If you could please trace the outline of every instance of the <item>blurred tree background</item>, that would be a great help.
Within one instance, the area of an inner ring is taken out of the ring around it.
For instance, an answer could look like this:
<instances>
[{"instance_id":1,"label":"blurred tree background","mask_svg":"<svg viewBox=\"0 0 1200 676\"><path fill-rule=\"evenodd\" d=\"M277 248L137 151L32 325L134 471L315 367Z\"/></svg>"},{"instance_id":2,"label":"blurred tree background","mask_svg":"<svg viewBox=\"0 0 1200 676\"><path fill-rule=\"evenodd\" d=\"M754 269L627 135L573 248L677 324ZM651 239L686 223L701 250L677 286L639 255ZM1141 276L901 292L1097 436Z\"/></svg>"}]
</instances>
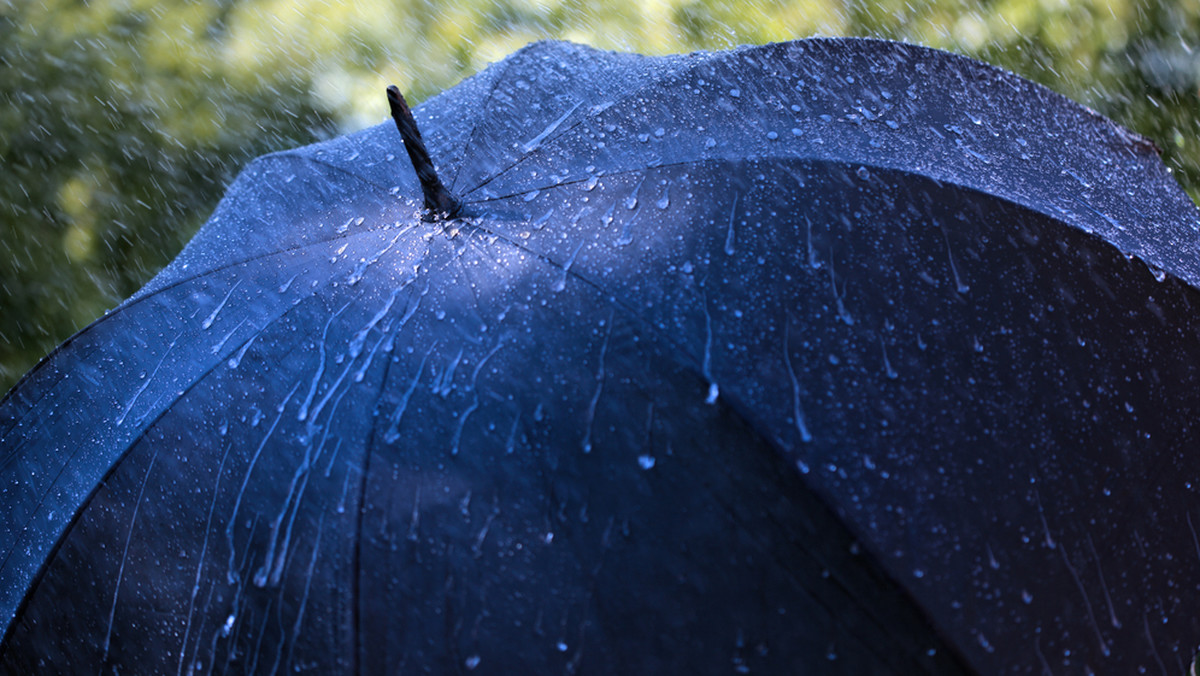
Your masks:
<instances>
[{"instance_id":1,"label":"blurred tree background","mask_svg":"<svg viewBox=\"0 0 1200 676\"><path fill-rule=\"evenodd\" d=\"M606 48L662 54L822 35L878 36L943 48L1000 65L1077 100L1155 140L1165 161L1195 200L1200 192L1200 2L1171 0L946 0L914 7L905 0L798 0L786 2L703 0L612 0L602 3L553 0L0 0L0 393L49 350L133 292L174 256L206 218L239 168L257 154L311 142L385 120L383 87L395 81L417 102L537 38L560 38Z\"/></svg>"}]
</instances>

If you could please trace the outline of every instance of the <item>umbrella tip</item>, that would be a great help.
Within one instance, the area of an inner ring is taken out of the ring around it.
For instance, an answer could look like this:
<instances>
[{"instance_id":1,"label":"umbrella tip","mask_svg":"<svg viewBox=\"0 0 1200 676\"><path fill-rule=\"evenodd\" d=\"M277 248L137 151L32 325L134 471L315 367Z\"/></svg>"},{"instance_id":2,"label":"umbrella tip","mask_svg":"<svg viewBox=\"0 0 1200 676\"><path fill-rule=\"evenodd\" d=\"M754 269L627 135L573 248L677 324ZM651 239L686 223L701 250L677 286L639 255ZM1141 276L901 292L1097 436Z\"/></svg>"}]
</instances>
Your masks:
<instances>
[{"instance_id":1,"label":"umbrella tip","mask_svg":"<svg viewBox=\"0 0 1200 676\"><path fill-rule=\"evenodd\" d=\"M462 203L446 188L437 175L432 161L422 139L411 110L399 89L391 84L387 89L387 96L392 117L401 135L406 149L421 184L425 206L431 219L448 218L456 216L462 210Z\"/></svg>"}]
</instances>

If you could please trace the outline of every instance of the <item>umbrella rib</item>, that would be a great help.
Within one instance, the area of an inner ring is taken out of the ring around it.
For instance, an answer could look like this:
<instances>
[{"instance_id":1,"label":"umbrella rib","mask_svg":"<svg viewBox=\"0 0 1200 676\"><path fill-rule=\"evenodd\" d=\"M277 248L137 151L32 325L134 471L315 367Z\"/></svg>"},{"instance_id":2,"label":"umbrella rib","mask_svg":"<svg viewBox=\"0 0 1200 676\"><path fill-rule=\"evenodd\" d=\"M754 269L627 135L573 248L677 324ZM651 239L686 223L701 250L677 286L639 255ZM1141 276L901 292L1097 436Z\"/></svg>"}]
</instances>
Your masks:
<instances>
[{"instance_id":1,"label":"umbrella rib","mask_svg":"<svg viewBox=\"0 0 1200 676\"><path fill-rule=\"evenodd\" d=\"M321 158L302 154L303 148L293 150L283 151L259 158L259 160L285 158L294 159L335 170L362 183L386 193L390 187L381 185L367 178L344 167Z\"/></svg>"},{"instance_id":2,"label":"umbrella rib","mask_svg":"<svg viewBox=\"0 0 1200 676\"><path fill-rule=\"evenodd\" d=\"M842 165L849 164L910 176L921 177L941 184L950 185L971 193L976 193L1018 209L1024 210L1057 220L1064 220L1064 215L1047 207L1052 205L1032 204L1020 200L1018 195L990 193L981 188L963 183L948 177L934 175L898 166L891 166L864 160L841 160L829 157L794 155L761 155L750 158L698 158L646 167L638 167L607 173L603 177L616 177L675 167L691 167L708 164L771 161L805 162ZM466 204L479 204L501 201L536 192L581 183L589 179L575 179L542 186L538 186L500 196L490 196L475 200L463 199ZM1098 245L1114 249L1123 256L1127 253L1126 249L1111 241L1103 238L1098 230L1083 223L1073 223L1087 236L1095 240ZM1181 273L1170 272L1173 276L1188 281Z\"/></svg>"},{"instance_id":3,"label":"umbrella rib","mask_svg":"<svg viewBox=\"0 0 1200 676\"><path fill-rule=\"evenodd\" d=\"M454 168L453 175L450 179L450 191L454 193L462 167L466 165L465 159L468 155L468 150L471 146L481 125L482 120L486 118L485 113L501 83L516 61L516 57L532 49L538 43L531 43L522 48L501 63L502 70L498 73L487 95L479 108L480 113L477 117L466 142L462 148L461 155L464 159Z\"/></svg>"},{"instance_id":4,"label":"umbrella rib","mask_svg":"<svg viewBox=\"0 0 1200 676\"><path fill-rule=\"evenodd\" d=\"M0 410L9 405L23 382L34 377L43 370L51 367L56 357L87 335L103 322L107 322L139 304L177 287L236 267L282 255L330 244L337 241L383 233L384 229L372 229L337 236L330 239L308 242L296 246L280 249L220 265L172 282L152 292L132 298L114 308L71 336L40 360L0 401ZM46 390L35 400L27 404L19 415L9 420L6 428L0 431L0 439L4 439L53 391L53 387L47 386ZM68 373L59 372L55 385L62 382Z\"/></svg>"},{"instance_id":5,"label":"umbrella rib","mask_svg":"<svg viewBox=\"0 0 1200 676\"><path fill-rule=\"evenodd\" d=\"M842 615L835 609L831 607L799 579L786 561L780 559L775 553L772 557L804 593L816 603L829 612L831 619L860 640L863 646L883 662L888 663L889 651L881 648L873 641L857 634L852 624L839 621ZM860 602L843 579L832 571L830 577L838 589L842 590L874 625L883 631L879 633L890 638L886 618L878 616L871 611L872 605ZM949 644L930 620L918 611L920 619L924 620L941 645L937 646L950 655L962 672L966 674L966 669L956 651L951 650ZM796 546L821 567L831 570L837 570L837 566L831 564L816 551L797 542ZM736 522L743 522L734 507L710 488L708 494ZM919 608L913 598L896 582L895 577L881 568L882 577L896 586L903 596L909 600L912 607ZM806 491L820 507L832 513L832 508L804 481ZM727 408L750 429L754 429L753 425L735 408L726 404ZM918 662L919 658L911 652L904 655L909 663ZM766 517L773 523L782 527L776 517L768 511ZM763 552L769 551L761 540L755 539ZM918 652L926 650L929 646L916 646ZM769 447L778 450L774 443L765 440ZM854 536L846 528L848 535ZM743 529L749 534L750 529Z\"/></svg>"},{"instance_id":6,"label":"umbrella rib","mask_svg":"<svg viewBox=\"0 0 1200 676\"><path fill-rule=\"evenodd\" d=\"M854 624L841 621L842 615L800 579L791 566L776 553L770 553L771 558L776 561L800 590L815 603L828 612L832 620L860 640L864 647L885 663L889 663L887 651L854 631ZM831 505L802 477L791 475L803 485L802 497L807 497L811 503L801 507L810 523L814 516L824 523L812 523L816 529L828 529L830 524L843 526L842 532L853 541L862 540L837 518ZM903 598L908 599L917 610L917 616L930 628L940 650L945 650L955 668L962 673L968 673L961 655L951 646L894 576L880 566L878 571L885 580L893 584ZM883 630L881 634L889 637L887 617L872 612L873 605L861 602L843 577L834 572L829 576L832 581L875 626ZM783 451L773 441L757 432L757 426L727 400L719 404L767 447L778 452ZM692 480L691 485L703 486L708 496L718 504L736 524L745 524L743 515L710 484ZM818 568L833 571L839 570L817 547L809 547L806 540L798 539L792 542L808 560L815 563ZM783 531L788 529L770 509L762 515ZM909 664L919 664L920 655L905 651L904 656ZM770 552L761 539L755 537L754 541L764 553ZM693 466L684 460L681 468L690 473ZM815 543L828 544L828 538L816 538ZM918 646L913 650L924 652L930 646ZM835 542L826 551L842 545ZM743 528L744 533L752 533L753 529ZM736 481L736 476L730 475L730 481Z\"/></svg>"},{"instance_id":7,"label":"umbrella rib","mask_svg":"<svg viewBox=\"0 0 1200 676\"><path fill-rule=\"evenodd\" d=\"M638 167L606 173L602 177L614 177L642 173L651 170L667 169L677 167L687 167L709 163L719 164L740 162L745 160L722 158L697 158L683 161L657 165L653 167ZM555 182L549 185L535 187L499 196L490 196L475 200L463 200L468 203L478 204L509 199L534 192L583 183L592 177ZM802 161L809 158L788 156L781 156L785 159L794 159ZM770 156L762 156L754 159L778 159Z\"/></svg>"},{"instance_id":8,"label":"umbrella rib","mask_svg":"<svg viewBox=\"0 0 1200 676\"><path fill-rule=\"evenodd\" d=\"M366 503L367 485L371 469L371 459L374 453L380 415L372 415L361 465L358 496L359 506L356 512L353 557L350 567L352 571L351 590L351 605L353 609L352 625L353 645L349 673L360 673L360 658L362 633L362 620L360 610L362 595L361 567L364 520ZM385 359L383 370L374 400L373 411L378 412L393 364L393 359ZM427 275L444 269L448 263L428 270ZM395 326L392 330L399 332L403 324Z\"/></svg>"}]
</instances>

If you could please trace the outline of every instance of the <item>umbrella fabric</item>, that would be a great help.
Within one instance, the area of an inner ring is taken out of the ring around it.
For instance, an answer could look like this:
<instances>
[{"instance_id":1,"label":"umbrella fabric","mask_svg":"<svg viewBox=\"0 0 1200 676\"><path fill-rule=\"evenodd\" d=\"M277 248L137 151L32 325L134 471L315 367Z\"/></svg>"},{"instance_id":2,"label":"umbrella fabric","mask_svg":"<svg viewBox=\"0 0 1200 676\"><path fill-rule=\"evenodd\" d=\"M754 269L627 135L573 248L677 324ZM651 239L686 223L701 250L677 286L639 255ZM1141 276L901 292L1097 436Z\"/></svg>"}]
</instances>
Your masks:
<instances>
[{"instance_id":1,"label":"umbrella fabric","mask_svg":"<svg viewBox=\"0 0 1200 676\"><path fill-rule=\"evenodd\" d=\"M9 671L66 664L107 671L457 670L897 672L1072 670L1182 672L1196 643L1200 545L1192 452L1197 440L1197 211L1166 172L1149 142L1042 88L976 62L924 48L868 40L811 40L656 59L549 42L529 46L414 111L444 181L465 204L461 219L422 221L420 190L391 124L254 162L185 251L140 293L56 350L1 403L0 602L9 625L0 659Z\"/></svg>"}]
</instances>

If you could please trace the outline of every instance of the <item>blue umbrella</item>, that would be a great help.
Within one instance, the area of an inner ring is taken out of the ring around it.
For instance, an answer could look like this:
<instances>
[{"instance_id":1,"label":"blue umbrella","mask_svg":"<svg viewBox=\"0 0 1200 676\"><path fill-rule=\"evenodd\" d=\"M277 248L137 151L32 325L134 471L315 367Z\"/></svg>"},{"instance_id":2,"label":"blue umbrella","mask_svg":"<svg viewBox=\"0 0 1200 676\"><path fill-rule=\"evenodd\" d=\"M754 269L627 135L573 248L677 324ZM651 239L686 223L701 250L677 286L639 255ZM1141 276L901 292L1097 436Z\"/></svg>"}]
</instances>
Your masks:
<instances>
[{"instance_id":1,"label":"blue umbrella","mask_svg":"<svg viewBox=\"0 0 1200 676\"><path fill-rule=\"evenodd\" d=\"M818 39L687 56L647 57L550 42L532 45L418 107L411 125L399 93L389 95L405 142L392 123L253 162L183 253L142 290L43 360L0 404L0 608L6 623L0 670L196 673L303 671L830 673L1185 670L1197 639L1200 510L1195 509L1200 333L1195 321L1199 213L1170 177L1150 142L1043 88L961 56L886 41Z\"/></svg>"}]
</instances>

